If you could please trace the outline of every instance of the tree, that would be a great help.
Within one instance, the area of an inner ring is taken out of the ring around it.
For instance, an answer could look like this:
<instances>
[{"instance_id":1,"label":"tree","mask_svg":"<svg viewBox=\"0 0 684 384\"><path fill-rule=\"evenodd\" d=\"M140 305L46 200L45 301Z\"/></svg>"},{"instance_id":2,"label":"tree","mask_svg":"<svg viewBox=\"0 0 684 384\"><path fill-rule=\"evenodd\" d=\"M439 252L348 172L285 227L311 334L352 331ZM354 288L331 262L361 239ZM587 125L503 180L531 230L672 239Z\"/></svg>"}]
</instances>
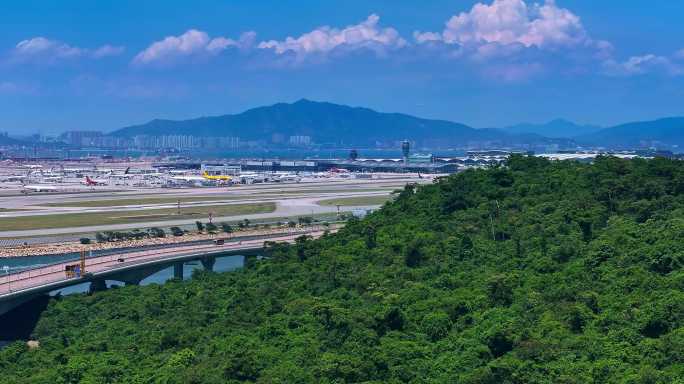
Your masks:
<instances>
[{"instance_id":1,"label":"tree","mask_svg":"<svg viewBox=\"0 0 684 384\"><path fill-rule=\"evenodd\" d=\"M512 304L513 300L513 292L515 281L515 276L507 274L499 274L491 277L487 283L487 290L489 298L494 305L508 306Z\"/></svg>"},{"instance_id":2,"label":"tree","mask_svg":"<svg viewBox=\"0 0 684 384\"><path fill-rule=\"evenodd\" d=\"M423 330L428 336L432 341L437 341L447 336L452 327L452 323L449 317L446 313L442 311L429 313L425 316L422 321L422 326Z\"/></svg>"},{"instance_id":3,"label":"tree","mask_svg":"<svg viewBox=\"0 0 684 384\"><path fill-rule=\"evenodd\" d=\"M414 238L407 244L404 258L406 266L413 268L420 266L421 262L423 261L424 255L421 248L422 244Z\"/></svg>"}]
</instances>

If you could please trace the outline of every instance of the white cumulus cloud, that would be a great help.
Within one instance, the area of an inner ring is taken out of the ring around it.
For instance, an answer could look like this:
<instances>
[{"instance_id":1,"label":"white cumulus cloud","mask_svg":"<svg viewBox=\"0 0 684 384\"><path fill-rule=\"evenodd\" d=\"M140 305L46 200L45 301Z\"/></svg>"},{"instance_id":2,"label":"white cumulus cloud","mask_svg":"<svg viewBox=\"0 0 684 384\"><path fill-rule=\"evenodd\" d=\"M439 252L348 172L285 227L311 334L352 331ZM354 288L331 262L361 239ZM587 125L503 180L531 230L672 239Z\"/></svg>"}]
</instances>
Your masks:
<instances>
[{"instance_id":1,"label":"white cumulus cloud","mask_svg":"<svg viewBox=\"0 0 684 384\"><path fill-rule=\"evenodd\" d=\"M255 32L248 32L243 34L239 40L235 40L224 37L219 37L211 38L206 32L194 29L191 29L179 36L169 36L159 41L153 43L147 48L135 56L133 62L137 64L150 64L155 63L164 64L179 58L184 57L211 55L217 54L231 47L243 48L253 44Z\"/></svg>"},{"instance_id":2,"label":"white cumulus cloud","mask_svg":"<svg viewBox=\"0 0 684 384\"><path fill-rule=\"evenodd\" d=\"M262 49L270 49L279 55L291 51L299 56L316 53L324 54L339 48L356 49L365 48L380 52L389 49L403 48L407 43L394 28L379 28L379 15L371 14L368 18L359 24L348 26L342 29L324 26L295 38L289 37L282 41L273 40L261 42L258 47Z\"/></svg>"},{"instance_id":3,"label":"white cumulus cloud","mask_svg":"<svg viewBox=\"0 0 684 384\"><path fill-rule=\"evenodd\" d=\"M441 41L447 44L457 44L461 46L474 47L490 44L494 44L502 46L511 45L520 45L524 47L555 48L577 46L593 46L599 49L607 49L610 45L605 42L594 41L590 38L581 21L580 17L568 10L557 6L554 0L548 0L543 4L532 3L528 4L523 0L495 0L490 4L476 3L470 11L461 13L450 18L442 32L415 32L414 37L419 44L430 41Z\"/></svg>"},{"instance_id":4,"label":"white cumulus cloud","mask_svg":"<svg viewBox=\"0 0 684 384\"><path fill-rule=\"evenodd\" d=\"M85 57L88 58L100 58L119 55L124 52L125 48L120 46L114 46L107 44L93 50L70 45L60 41L39 36L29 39L23 40L17 43L12 53L12 60L20 62L34 61L44 63L53 63L60 60L72 59Z\"/></svg>"},{"instance_id":5,"label":"white cumulus cloud","mask_svg":"<svg viewBox=\"0 0 684 384\"><path fill-rule=\"evenodd\" d=\"M121 54L125 51L125 47L121 46L114 46L107 44L94 50L91 55L95 58L101 58L113 56L117 56Z\"/></svg>"},{"instance_id":6,"label":"white cumulus cloud","mask_svg":"<svg viewBox=\"0 0 684 384\"><path fill-rule=\"evenodd\" d=\"M80 48L69 45L56 40L52 40L44 37L36 37L21 41L15 46L15 55L23 57L49 56L55 58L64 58L77 57L84 54L84 50Z\"/></svg>"},{"instance_id":7,"label":"white cumulus cloud","mask_svg":"<svg viewBox=\"0 0 684 384\"><path fill-rule=\"evenodd\" d=\"M675 52L674 57L678 59L684 59L684 49L682 49Z\"/></svg>"},{"instance_id":8,"label":"white cumulus cloud","mask_svg":"<svg viewBox=\"0 0 684 384\"><path fill-rule=\"evenodd\" d=\"M684 74L684 68L674 63L667 57L651 54L631 57L623 62L617 62L613 60L608 60L603 64L609 75L627 76L640 75L652 73L662 73L675 76Z\"/></svg>"}]
</instances>

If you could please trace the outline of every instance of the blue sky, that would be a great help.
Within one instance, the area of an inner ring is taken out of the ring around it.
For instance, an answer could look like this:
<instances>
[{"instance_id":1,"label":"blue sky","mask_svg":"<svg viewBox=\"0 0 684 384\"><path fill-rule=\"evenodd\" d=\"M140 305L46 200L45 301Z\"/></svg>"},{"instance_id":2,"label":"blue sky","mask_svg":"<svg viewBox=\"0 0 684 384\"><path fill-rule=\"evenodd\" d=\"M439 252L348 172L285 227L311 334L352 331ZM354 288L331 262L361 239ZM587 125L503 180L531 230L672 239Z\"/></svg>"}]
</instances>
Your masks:
<instances>
[{"instance_id":1,"label":"blue sky","mask_svg":"<svg viewBox=\"0 0 684 384\"><path fill-rule=\"evenodd\" d=\"M481 128L527 122L542 122L557 118L604 125L683 114L684 80L684 1L578 0L537 1L509 0L433 0L424 2L403 0L287 1L84 1L46 0L4 2L0 10L0 131L50 134L71 129L109 130L158 118L178 119L238 112L255 106L307 98L457 121Z\"/></svg>"}]
</instances>

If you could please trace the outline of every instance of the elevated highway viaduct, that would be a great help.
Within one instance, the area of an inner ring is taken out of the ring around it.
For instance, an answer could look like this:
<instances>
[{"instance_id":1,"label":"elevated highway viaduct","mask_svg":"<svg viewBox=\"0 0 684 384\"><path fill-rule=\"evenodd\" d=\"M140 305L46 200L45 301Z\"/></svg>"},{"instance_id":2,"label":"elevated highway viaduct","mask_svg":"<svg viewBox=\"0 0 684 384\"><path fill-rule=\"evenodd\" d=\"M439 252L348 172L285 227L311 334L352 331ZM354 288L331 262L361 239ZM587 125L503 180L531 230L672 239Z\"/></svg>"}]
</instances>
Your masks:
<instances>
[{"instance_id":1,"label":"elevated highway viaduct","mask_svg":"<svg viewBox=\"0 0 684 384\"><path fill-rule=\"evenodd\" d=\"M182 245L160 249L144 250L89 258L85 258L85 273L71 276L65 272L68 266L80 263L75 261L62 262L2 277L0 284L0 316L25 303L53 291L80 284L90 283L90 292L106 289L106 280L113 280L127 284L138 284L147 277L159 271L174 266L174 278L183 279L183 263L190 261L200 261L205 269L212 270L217 256L241 255L246 256L254 256L262 254L266 242L279 242L294 243L296 238L305 235L317 238L325 233L321 228L295 232L274 234L270 237L238 241L226 241L223 245L211 244Z\"/></svg>"}]
</instances>

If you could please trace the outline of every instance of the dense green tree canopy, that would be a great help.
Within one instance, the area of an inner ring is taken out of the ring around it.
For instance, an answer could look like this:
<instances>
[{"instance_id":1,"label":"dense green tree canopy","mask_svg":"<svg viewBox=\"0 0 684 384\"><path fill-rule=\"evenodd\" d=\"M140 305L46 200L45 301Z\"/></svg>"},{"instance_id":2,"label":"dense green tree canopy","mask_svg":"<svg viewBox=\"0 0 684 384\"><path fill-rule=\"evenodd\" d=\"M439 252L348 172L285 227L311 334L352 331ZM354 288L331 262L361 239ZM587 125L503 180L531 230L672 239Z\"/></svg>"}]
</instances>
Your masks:
<instances>
[{"instance_id":1,"label":"dense green tree canopy","mask_svg":"<svg viewBox=\"0 0 684 384\"><path fill-rule=\"evenodd\" d=\"M0 351L1 381L15 383L347 383L684 383L684 163L660 159L648 161L600 158L592 165L549 161L531 157L512 157L507 166L467 171L422 187L406 186L394 201L362 220L352 219L343 231L317 240L302 239L292 246L269 244L268 257L242 270L224 274L199 273L192 281L116 289L87 296L74 296L52 301L33 333L41 347L33 350L18 342Z\"/></svg>"}]
</instances>

